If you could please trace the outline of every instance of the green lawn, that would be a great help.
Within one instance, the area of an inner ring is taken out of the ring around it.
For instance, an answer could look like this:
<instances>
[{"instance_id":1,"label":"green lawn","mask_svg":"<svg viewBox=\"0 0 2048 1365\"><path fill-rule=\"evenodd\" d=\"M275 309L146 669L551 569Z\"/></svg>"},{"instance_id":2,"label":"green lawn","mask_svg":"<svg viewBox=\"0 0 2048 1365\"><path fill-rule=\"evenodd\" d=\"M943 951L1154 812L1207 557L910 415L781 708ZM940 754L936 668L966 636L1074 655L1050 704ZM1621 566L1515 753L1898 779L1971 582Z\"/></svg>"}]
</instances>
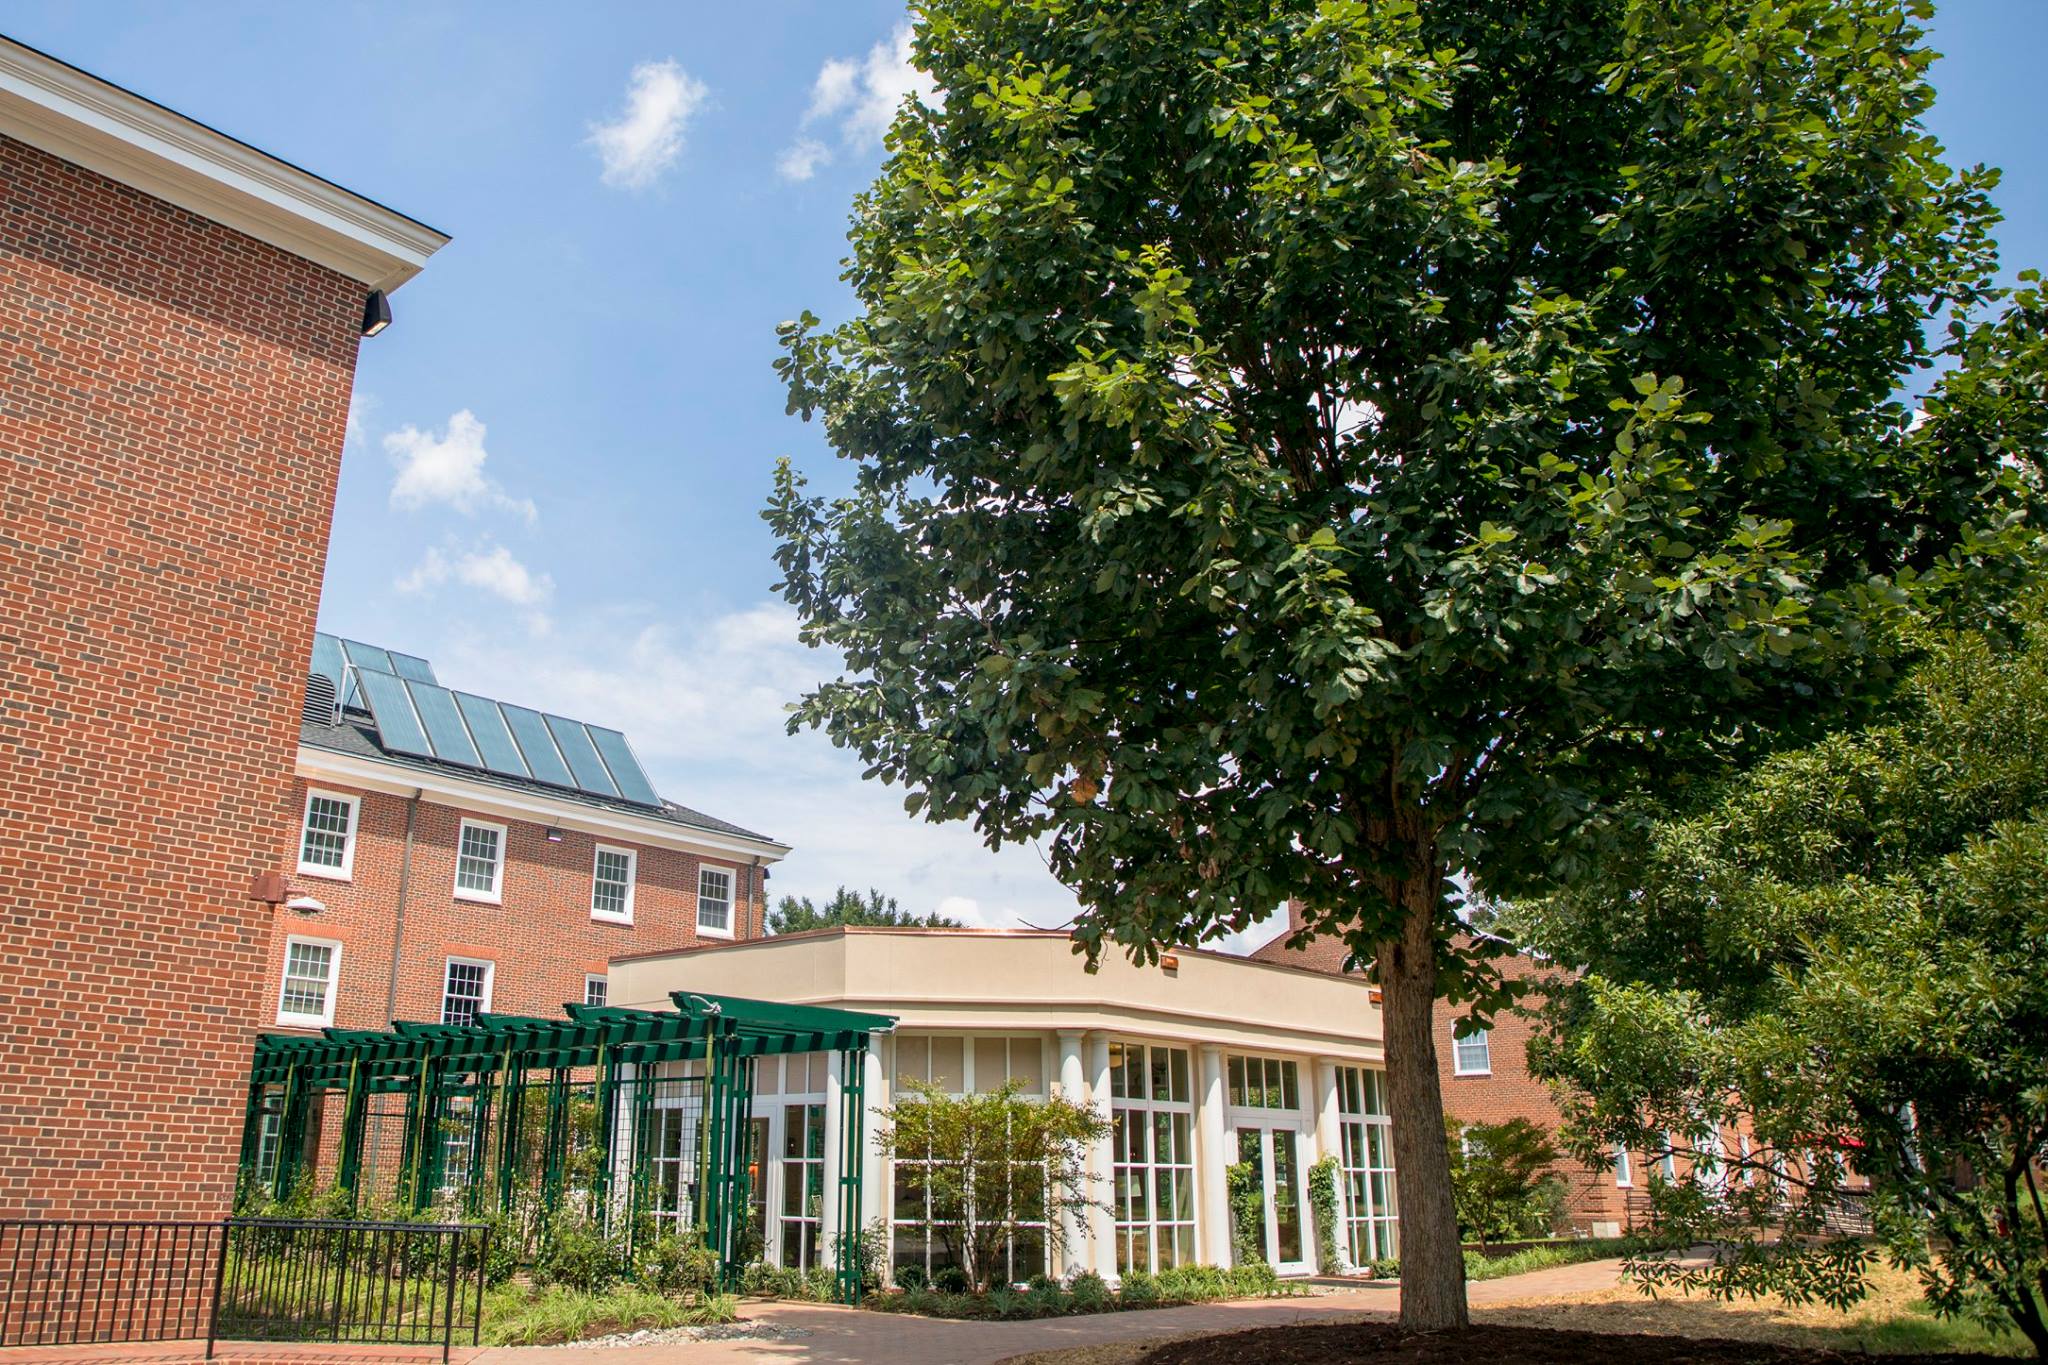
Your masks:
<instances>
[{"instance_id":1,"label":"green lawn","mask_svg":"<svg viewBox=\"0 0 2048 1365\"><path fill-rule=\"evenodd\" d=\"M1543 1269L1623 1256L1628 1243L1619 1239L1575 1239L1525 1248L1501 1257L1490 1257L1468 1249L1465 1254L1467 1281L1477 1281L1503 1278Z\"/></svg>"}]
</instances>

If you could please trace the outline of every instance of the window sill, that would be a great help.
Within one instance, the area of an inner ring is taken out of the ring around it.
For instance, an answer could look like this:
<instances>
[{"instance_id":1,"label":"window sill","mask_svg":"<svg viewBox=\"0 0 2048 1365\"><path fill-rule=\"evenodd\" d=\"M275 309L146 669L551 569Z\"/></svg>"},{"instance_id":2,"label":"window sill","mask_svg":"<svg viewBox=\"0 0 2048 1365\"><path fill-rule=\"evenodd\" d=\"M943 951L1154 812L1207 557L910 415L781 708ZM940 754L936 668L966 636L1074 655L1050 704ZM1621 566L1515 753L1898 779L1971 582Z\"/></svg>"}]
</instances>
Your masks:
<instances>
[{"instance_id":1,"label":"window sill","mask_svg":"<svg viewBox=\"0 0 2048 1365\"><path fill-rule=\"evenodd\" d=\"M347 883L352 881L352 869L348 868L338 869L301 863L297 869L297 875L313 877L324 880Z\"/></svg>"},{"instance_id":2,"label":"window sill","mask_svg":"<svg viewBox=\"0 0 2048 1365\"><path fill-rule=\"evenodd\" d=\"M498 905L502 904L502 893L488 893L462 888L456 888L453 893L454 899L467 902Z\"/></svg>"},{"instance_id":3,"label":"window sill","mask_svg":"<svg viewBox=\"0 0 2048 1365\"><path fill-rule=\"evenodd\" d=\"M277 1017L278 1027L318 1030L332 1026L332 1017L323 1018L315 1016L296 1016L280 1013Z\"/></svg>"},{"instance_id":4,"label":"window sill","mask_svg":"<svg viewBox=\"0 0 2048 1365\"><path fill-rule=\"evenodd\" d=\"M732 940L734 936L734 932L730 927L722 928L707 926L700 922L696 927L696 931L699 937Z\"/></svg>"},{"instance_id":5,"label":"window sill","mask_svg":"<svg viewBox=\"0 0 2048 1365\"><path fill-rule=\"evenodd\" d=\"M1454 1070L1453 1074L1454 1078L1489 1078L1493 1074L1490 1069L1484 1070Z\"/></svg>"},{"instance_id":6,"label":"window sill","mask_svg":"<svg viewBox=\"0 0 2048 1365\"><path fill-rule=\"evenodd\" d=\"M633 917L630 911L623 914L613 914L592 910L589 917L594 922L618 925L626 927L631 927L633 923Z\"/></svg>"}]
</instances>

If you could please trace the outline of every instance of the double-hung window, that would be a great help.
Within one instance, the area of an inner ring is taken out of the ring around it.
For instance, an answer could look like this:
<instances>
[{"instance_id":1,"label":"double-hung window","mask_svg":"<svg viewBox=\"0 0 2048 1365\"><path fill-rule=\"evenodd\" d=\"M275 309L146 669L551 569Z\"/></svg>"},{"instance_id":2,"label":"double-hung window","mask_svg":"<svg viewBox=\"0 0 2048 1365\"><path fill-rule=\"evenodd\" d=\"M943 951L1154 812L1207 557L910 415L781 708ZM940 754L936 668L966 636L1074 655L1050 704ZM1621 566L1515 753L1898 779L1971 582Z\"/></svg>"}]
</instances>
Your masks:
<instances>
[{"instance_id":1,"label":"double-hung window","mask_svg":"<svg viewBox=\"0 0 2048 1365\"><path fill-rule=\"evenodd\" d=\"M341 948L340 942L295 936L287 937L278 1016L278 1024L307 1027L332 1026Z\"/></svg>"},{"instance_id":2,"label":"double-hung window","mask_svg":"<svg viewBox=\"0 0 2048 1365\"><path fill-rule=\"evenodd\" d=\"M583 1004L588 1006L603 1007L608 1003L608 976L599 974L586 974Z\"/></svg>"},{"instance_id":3,"label":"double-hung window","mask_svg":"<svg viewBox=\"0 0 2048 1365\"><path fill-rule=\"evenodd\" d=\"M634 850L600 844L596 846L593 868L591 915L593 919L631 925L633 918L637 855Z\"/></svg>"},{"instance_id":4,"label":"double-hung window","mask_svg":"<svg viewBox=\"0 0 2048 1365\"><path fill-rule=\"evenodd\" d=\"M1454 1060L1454 1074L1460 1076L1483 1076L1491 1074L1490 1050L1490 1028L1475 1027L1464 1033L1458 1032L1458 1024L1454 1024L1453 1040Z\"/></svg>"},{"instance_id":5,"label":"double-hung window","mask_svg":"<svg viewBox=\"0 0 2048 1365\"><path fill-rule=\"evenodd\" d=\"M351 879L354 840L359 808L359 798L317 789L309 791L303 821L297 870L302 874L342 880Z\"/></svg>"},{"instance_id":6,"label":"double-hung window","mask_svg":"<svg viewBox=\"0 0 2048 1365\"><path fill-rule=\"evenodd\" d=\"M497 903L502 901L502 877L505 852L506 831L505 826L464 819L459 827L454 895L459 899Z\"/></svg>"},{"instance_id":7,"label":"double-hung window","mask_svg":"<svg viewBox=\"0 0 2048 1365\"><path fill-rule=\"evenodd\" d=\"M1633 1184L1631 1154L1625 1143L1616 1143L1614 1158L1614 1179L1617 1188L1631 1188Z\"/></svg>"},{"instance_id":8,"label":"double-hung window","mask_svg":"<svg viewBox=\"0 0 2048 1365\"><path fill-rule=\"evenodd\" d=\"M494 971L494 963L482 960L452 957L446 961L442 1015L443 1024L472 1025L477 1016L490 1010Z\"/></svg>"},{"instance_id":9,"label":"double-hung window","mask_svg":"<svg viewBox=\"0 0 2048 1365\"><path fill-rule=\"evenodd\" d=\"M705 864L700 867L697 907L697 926L700 934L728 939L734 936L733 924L734 874L732 869Z\"/></svg>"}]
</instances>

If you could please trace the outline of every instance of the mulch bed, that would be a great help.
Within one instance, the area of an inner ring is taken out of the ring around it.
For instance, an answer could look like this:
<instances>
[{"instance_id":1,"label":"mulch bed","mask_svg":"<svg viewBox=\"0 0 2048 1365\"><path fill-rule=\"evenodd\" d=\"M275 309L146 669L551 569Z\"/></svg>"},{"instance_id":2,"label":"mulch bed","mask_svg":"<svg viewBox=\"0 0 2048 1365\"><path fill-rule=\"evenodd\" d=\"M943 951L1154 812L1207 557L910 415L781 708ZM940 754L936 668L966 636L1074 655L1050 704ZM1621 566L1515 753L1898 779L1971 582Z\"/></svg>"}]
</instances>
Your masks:
<instances>
[{"instance_id":1,"label":"mulch bed","mask_svg":"<svg viewBox=\"0 0 2048 1365\"><path fill-rule=\"evenodd\" d=\"M1488 1325L1441 1333L1414 1333L1389 1323L1345 1323L1261 1329L1168 1342L1139 1357L1140 1365L1326 1365L1364 1360L1390 1365L1604 1365L1871 1365L1873 1357L1731 1340L1612 1334ZM1883 1365L1980 1365L1993 1358L1974 1355L1886 1355Z\"/></svg>"}]
</instances>

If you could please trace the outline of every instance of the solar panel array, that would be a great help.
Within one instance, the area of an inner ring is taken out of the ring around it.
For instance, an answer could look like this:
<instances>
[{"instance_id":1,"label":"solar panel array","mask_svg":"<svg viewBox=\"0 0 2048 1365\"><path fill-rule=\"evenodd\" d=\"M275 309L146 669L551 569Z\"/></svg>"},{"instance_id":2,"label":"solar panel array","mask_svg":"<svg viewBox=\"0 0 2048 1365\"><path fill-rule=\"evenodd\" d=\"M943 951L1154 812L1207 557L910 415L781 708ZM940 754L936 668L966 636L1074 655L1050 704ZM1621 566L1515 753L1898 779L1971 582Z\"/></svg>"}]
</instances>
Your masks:
<instances>
[{"instance_id":1,"label":"solar panel array","mask_svg":"<svg viewBox=\"0 0 2048 1365\"><path fill-rule=\"evenodd\" d=\"M429 662L424 659L347 640L322 632L315 632L312 671L334 683L336 695L345 706L361 708L365 703L357 689L351 672L358 666L432 684L437 681Z\"/></svg>"},{"instance_id":2,"label":"solar panel array","mask_svg":"<svg viewBox=\"0 0 2048 1365\"><path fill-rule=\"evenodd\" d=\"M542 713L358 665L352 670L374 718L385 749L657 808L662 803L621 733Z\"/></svg>"}]
</instances>

